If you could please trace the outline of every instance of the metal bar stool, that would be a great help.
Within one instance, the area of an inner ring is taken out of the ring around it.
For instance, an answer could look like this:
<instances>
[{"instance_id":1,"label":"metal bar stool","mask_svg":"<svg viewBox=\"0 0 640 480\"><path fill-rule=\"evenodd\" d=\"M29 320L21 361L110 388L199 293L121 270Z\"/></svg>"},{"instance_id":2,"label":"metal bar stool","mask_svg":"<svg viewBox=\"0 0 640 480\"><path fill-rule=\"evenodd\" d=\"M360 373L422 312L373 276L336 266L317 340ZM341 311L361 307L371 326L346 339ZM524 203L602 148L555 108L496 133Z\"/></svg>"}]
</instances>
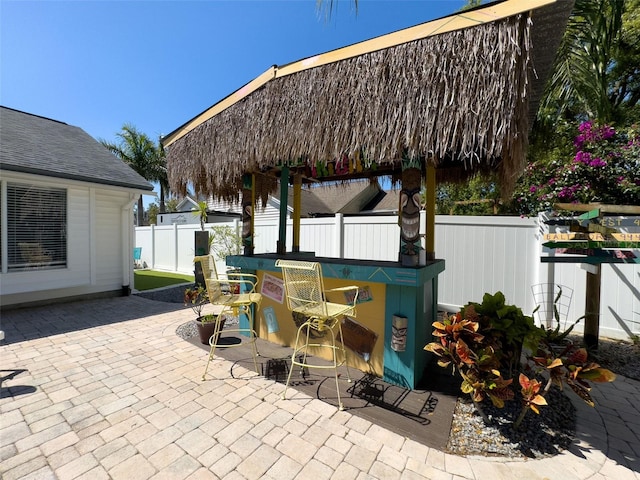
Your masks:
<instances>
[{"instance_id":1,"label":"metal bar stool","mask_svg":"<svg viewBox=\"0 0 640 480\"><path fill-rule=\"evenodd\" d=\"M257 275L235 272L229 275L218 275L214 258L210 255L194 257L194 263L200 263L206 286L209 302L213 305L222 307L219 316L231 313L234 317L245 313L248 320L248 327L229 328L225 329L225 333L235 333L248 334L251 346L255 371L260 374L257 363L258 352L256 344L257 335L254 326L254 314L253 310L258 308L262 300L262 295L255 292L258 281ZM211 361L215 354L216 347L227 348L241 346L242 343L227 345L221 345L219 341L222 329L221 322L217 322L213 335L209 338L210 351L202 380L204 381Z\"/></svg>"},{"instance_id":2,"label":"metal bar stool","mask_svg":"<svg viewBox=\"0 0 640 480\"><path fill-rule=\"evenodd\" d=\"M286 398L286 393L295 365L304 370L305 368L333 369L334 373L339 409L344 409L340 396L340 392L338 380L338 367L346 364L346 355L341 324L341 317L345 315L355 317L356 313L355 307L357 299L358 289L357 285L325 290L320 263L314 262L299 261L278 259L275 265L282 269L288 308L295 315L302 315L306 320L298 328L291 360L291 365L282 398ZM332 363L328 365L320 365L308 362L308 351L313 348L329 348L332 353ZM326 301L326 293L333 292L350 292L354 292L352 302L348 304L334 303ZM347 366L347 381L351 382L349 371ZM328 337L329 342L319 342L324 337Z\"/></svg>"}]
</instances>

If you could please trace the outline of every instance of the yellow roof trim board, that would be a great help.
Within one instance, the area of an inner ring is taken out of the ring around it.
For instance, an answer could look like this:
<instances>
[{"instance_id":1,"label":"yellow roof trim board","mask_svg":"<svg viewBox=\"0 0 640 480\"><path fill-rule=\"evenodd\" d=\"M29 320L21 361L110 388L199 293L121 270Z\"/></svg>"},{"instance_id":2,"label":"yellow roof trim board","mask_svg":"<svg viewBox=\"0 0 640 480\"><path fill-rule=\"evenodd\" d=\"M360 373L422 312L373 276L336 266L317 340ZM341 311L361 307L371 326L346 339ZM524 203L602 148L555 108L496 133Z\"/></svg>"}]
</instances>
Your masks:
<instances>
[{"instance_id":1,"label":"yellow roof trim board","mask_svg":"<svg viewBox=\"0 0 640 480\"><path fill-rule=\"evenodd\" d=\"M555 2L558 0L506 0L503 2L489 5L486 7L462 12L411 27L351 45L300 60L281 66L273 66L256 78L222 100L176 129L162 139L162 144L167 147L206 121L249 95L273 79L283 77L313 68L351 58L440 34L464 29L498 20L538 8Z\"/></svg>"}]
</instances>

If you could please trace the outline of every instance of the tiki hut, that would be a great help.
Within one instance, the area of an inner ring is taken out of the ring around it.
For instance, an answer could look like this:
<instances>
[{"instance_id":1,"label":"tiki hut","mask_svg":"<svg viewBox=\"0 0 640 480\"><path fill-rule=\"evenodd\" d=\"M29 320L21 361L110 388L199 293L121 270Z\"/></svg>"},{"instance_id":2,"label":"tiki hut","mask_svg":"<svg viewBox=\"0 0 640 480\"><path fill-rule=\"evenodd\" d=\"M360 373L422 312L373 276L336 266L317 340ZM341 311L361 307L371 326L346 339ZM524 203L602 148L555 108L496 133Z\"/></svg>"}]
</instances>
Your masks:
<instances>
[{"instance_id":1,"label":"tiki hut","mask_svg":"<svg viewBox=\"0 0 640 480\"><path fill-rule=\"evenodd\" d=\"M277 179L283 166L306 179L323 180L347 180L375 175L391 175L398 180L403 159L419 159L423 167L435 167L438 180L461 180L483 169L497 171L506 191L510 189L524 167L529 128L574 1L570 0L503 0L282 66L275 66L163 138L167 153L170 188L183 192L189 183L197 192L236 201L242 189L243 174L252 173L255 178L254 188L262 199L277 189ZM330 168L320 179L315 170L344 159L363 168Z\"/></svg>"},{"instance_id":2,"label":"tiki hut","mask_svg":"<svg viewBox=\"0 0 640 480\"><path fill-rule=\"evenodd\" d=\"M275 66L165 137L170 185L177 192L190 183L199 192L234 201L242 194L244 255L228 256L227 265L254 273L263 286L268 281L277 286L281 260L302 260L323 266L329 290L358 287L358 297L372 300L358 303L358 324L346 335L352 345L366 345L368 360L350 354L349 363L363 371L372 371L386 381L407 388L416 388L428 364L430 354L423 349L431 337L430 327L438 318L438 275L444 271L445 260L434 258L436 180L461 180L481 170L498 171L505 190L511 186L524 167L529 127L572 6L572 0L504 0L282 66ZM399 183L399 261L322 257L300 248L300 196L303 182L333 181L343 182L388 174ZM253 206L280 188L279 236L275 253L253 253ZM265 288L260 309L269 312L276 329L259 322L260 337L297 349L299 331L294 322L277 321L292 316L282 299L269 297ZM287 252L286 202L290 182L294 190L291 252ZM422 246L421 217L423 179L426 185L426 249Z\"/></svg>"}]
</instances>

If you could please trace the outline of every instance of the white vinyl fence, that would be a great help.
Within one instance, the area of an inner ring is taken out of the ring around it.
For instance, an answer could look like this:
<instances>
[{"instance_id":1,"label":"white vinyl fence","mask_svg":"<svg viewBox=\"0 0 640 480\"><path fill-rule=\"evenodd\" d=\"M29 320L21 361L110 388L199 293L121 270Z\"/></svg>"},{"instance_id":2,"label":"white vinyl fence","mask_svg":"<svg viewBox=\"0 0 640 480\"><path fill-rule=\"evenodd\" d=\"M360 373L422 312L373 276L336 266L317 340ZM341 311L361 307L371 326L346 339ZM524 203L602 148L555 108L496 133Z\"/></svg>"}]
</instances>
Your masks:
<instances>
[{"instance_id":1,"label":"white vinyl fence","mask_svg":"<svg viewBox=\"0 0 640 480\"><path fill-rule=\"evenodd\" d=\"M440 308L454 312L469 301L480 302L485 293L504 292L507 303L519 306L525 314L532 314L537 305L543 304L536 316L544 322L543 310L551 310L549 302L543 302L540 295L534 299L533 289L548 284L556 286L545 298L553 299L558 284L564 289L560 317L569 323L585 314L586 273L578 264L540 263L541 241L538 220L516 217L436 216L435 257L445 260L445 271L439 276L438 301ZM397 216L338 216L301 220L300 250L315 252L316 256L396 261L398 257L400 230ZM633 335L640 335L640 264L602 264L600 335L611 338L628 339ZM136 245L142 248L141 260L146 267L164 271L193 273L194 233L200 225L172 225L164 226L136 227ZM275 253L278 236L277 221L255 218L255 253ZM288 222L286 251L291 251L292 237L292 222ZM239 231L241 224L236 220L227 224ZM224 261L218 261L218 269L224 269ZM583 330L581 321L575 331Z\"/></svg>"}]
</instances>

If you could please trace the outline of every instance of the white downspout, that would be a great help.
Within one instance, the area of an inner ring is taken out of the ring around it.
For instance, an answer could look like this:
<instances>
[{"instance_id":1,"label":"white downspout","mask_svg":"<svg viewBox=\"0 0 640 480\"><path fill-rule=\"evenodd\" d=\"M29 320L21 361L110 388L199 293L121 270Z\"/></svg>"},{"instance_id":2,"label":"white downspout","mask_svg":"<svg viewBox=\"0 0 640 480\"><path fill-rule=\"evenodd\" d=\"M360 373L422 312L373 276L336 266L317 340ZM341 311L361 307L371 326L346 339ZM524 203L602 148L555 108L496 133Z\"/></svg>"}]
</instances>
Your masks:
<instances>
[{"instance_id":1,"label":"white downspout","mask_svg":"<svg viewBox=\"0 0 640 480\"><path fill-rule=\"evenodd\" d=\"M122 246L123 250L122 267L122 289L123 295L130 295L133 282L133 235L132 212L133 206L137 203L139 195L130 194L130 199L128 203L123 206L121 214Z\"/></svg>"}]
</instances>

